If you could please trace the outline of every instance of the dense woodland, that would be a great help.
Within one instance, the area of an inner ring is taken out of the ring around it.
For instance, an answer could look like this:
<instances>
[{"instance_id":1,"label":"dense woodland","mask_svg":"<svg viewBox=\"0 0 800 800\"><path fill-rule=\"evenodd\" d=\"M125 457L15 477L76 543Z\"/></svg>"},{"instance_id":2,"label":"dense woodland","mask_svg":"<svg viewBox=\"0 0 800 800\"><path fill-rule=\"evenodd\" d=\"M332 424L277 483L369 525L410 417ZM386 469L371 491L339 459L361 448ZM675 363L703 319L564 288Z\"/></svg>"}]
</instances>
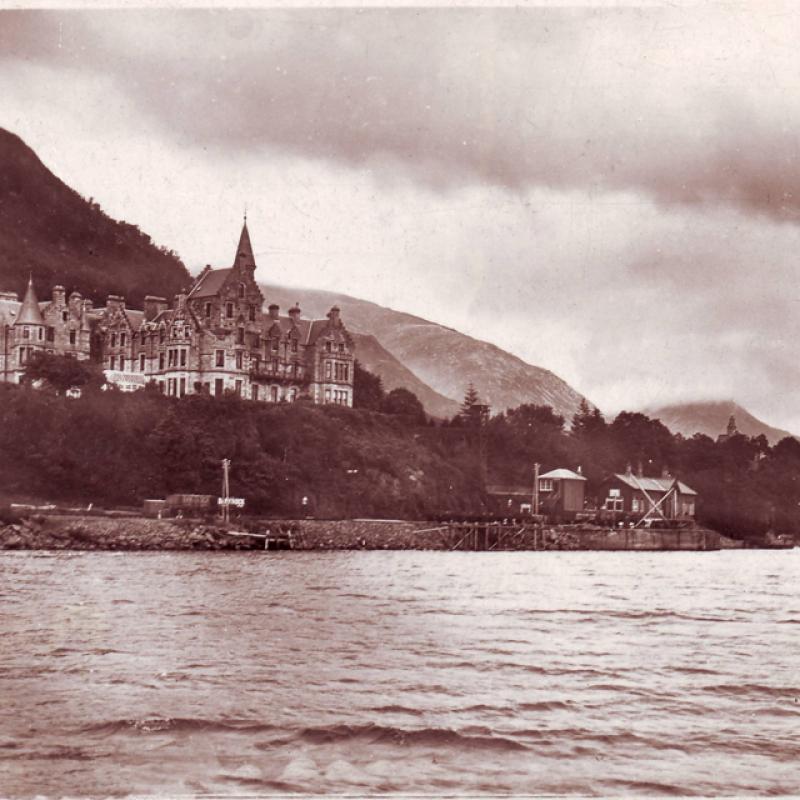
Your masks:
<instances>
[{"instance_id":1,"label":"dense woodland","mask_svg":"<svg viewBox=\"0 0 800 800\"><path fill-rule=\"evenodd\" d=\"M401 388L385 393L379 378L358 366L355 387L356 409L302 403L273 405L252 403L233 396L168 398L151 387L129 395L102 385L102 374L89 364L55 356L42 356L30 366L28 377L40 387L0 385L0 481L9 499L15 496L110 505L136 506L144 499L174 493L219 493L221 459L232 459L232 493L245 497L250 513L292 515L303 512L302 497L308 498L307 512L322 517L377 516L415 518L452 513L481 513L487 508L483 482L530 485L535 461L545 469L580 466L589 481L589 499L604 476L640 463L647 475L660 475L665 468L699 492L698 519L724 532L756 540L768 530L797 533L800 528L800 443L789 437L771 447L764 437L737 436L720 443L700 434L688 439L671 433L661 422L639 413L622 412L610 422L586 403L569 423L546 406L526 405L491 416L476 415L477 393L468 391L460 414L445 422L428 419L415 395ZM70 386L83 389L78 399L66 396Z\"/></svg>"},{"instance_id":2,"label":"dense woodland","mask_svg":"<svg viewBox=\"0 0 800 800\"><path fill-rule=\"evenodd\" d=\"M77 290L96 303L104 303L107 295L113 293L125 296L129 307L141 308L145 294L162 295L171 300L177 292L184 290L191 284L191 276L175 253L152 242L149 236L130 223L111 219L92 198L85 199L53 175L20 138L0 127L0 289L23 293L29 274L34 274L38 289L61 284L68 291Z\"/></svg>"}]
</instances>

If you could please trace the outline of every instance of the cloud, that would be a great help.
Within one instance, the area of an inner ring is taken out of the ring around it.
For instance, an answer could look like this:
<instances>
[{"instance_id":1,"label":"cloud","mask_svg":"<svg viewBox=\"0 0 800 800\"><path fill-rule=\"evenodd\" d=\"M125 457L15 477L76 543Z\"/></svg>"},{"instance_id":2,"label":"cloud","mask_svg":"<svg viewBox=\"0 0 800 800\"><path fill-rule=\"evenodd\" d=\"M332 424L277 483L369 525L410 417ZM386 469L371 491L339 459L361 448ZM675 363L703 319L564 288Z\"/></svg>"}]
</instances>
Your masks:
<instances>
[{"instance_id":1,"label":"cloud","mask_svg":"<svg viewBox=\"0 0 800 800\"><path fill-rule=\"evenodd\" d=\"M594 191L638 191L663 204L730 205L792 221L800 214L798 143L800 96L795 88L800 56L795 45L800 9L766 4L762 7L704 6L688 9L421 9L105 12L22 15L0 43L0 50L15 58L42 59L114 76L120 88L182 144L266 154L276 151L358 167L384 165L386 173L447 191L465 184L487 184L522 192L537 187Z\"/></svg>"}]
</instances>

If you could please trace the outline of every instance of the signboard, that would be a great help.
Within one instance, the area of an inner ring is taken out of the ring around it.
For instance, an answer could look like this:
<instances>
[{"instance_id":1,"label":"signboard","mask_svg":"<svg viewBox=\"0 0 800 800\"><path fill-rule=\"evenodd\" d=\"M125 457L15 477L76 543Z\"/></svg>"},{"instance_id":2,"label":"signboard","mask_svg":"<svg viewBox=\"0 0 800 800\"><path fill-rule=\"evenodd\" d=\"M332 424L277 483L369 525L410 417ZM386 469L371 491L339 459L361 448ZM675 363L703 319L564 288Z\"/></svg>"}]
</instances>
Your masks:
<instances>
[{"instance_id":1,"label":"signboard","mask_svg":"<svg viewBox=\"0 0 800 800\"><path fill-rule=\"evenodd\" d=\"M220 506L232 506L240 508L243 508L245 504L244 498L236 498L232 497L226 498L221 498L221 497L217 499Z\"/></svg>"},{"instance_id":2,"label":"signboard","mask_svg":"<svg viewBox=\"0 0 800 800\"><path fill-rule=\"evenodd\" d=\"M115 370L104 370L106 381L113 384L123 391L135 391L142 388L146 385L146 378L144 374L132 372L126 372Z\"/></svg>"}]
</instances>

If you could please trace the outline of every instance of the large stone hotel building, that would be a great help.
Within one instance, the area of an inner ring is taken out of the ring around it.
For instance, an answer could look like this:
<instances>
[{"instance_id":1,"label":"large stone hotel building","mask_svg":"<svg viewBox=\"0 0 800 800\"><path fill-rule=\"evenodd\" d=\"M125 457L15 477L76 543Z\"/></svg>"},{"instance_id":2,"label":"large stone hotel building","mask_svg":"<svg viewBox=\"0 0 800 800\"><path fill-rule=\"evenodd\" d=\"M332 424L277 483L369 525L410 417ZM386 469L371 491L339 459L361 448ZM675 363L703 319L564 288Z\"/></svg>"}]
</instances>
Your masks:
<instances>
[{"instance_id":1,"label":"large stone hotel building","mask_svg":"<svg viewBox=\"0 0 800 800\"><path fill-rule=\"evenodd\" d=\"M21 304L14 293L0 292L0 381L19 382L33 352L42 351L95 360L103 365L107 381L131 391L153 381L166 395L177 396L203 392L218 396L229 390L250 400L269 402L292 401L305 397L319 404L353 405L354 346L335 306L323 320L304 320L297 305L282 316L274 303L264 312L264 298L254 278L256 265L245 220L233 265L224 269L204 268L187 294L178 294L171 307L164 297L146 296L143 310L128 309L123 298L109 295L105 307L96 308L76 290L67 298L63 287L53 287L51 301L38 302L31 279Z\"/></svg>"}]
</instances>

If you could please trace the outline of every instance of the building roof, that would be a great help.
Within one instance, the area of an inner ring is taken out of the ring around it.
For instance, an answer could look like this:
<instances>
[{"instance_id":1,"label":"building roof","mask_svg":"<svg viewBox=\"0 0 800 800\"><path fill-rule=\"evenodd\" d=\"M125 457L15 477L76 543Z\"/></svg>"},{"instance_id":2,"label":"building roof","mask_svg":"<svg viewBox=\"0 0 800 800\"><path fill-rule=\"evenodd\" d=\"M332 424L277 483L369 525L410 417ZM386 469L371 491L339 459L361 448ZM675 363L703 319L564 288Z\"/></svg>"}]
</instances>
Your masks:
<instances>
[{"instance_id":1,"label":"building roof","mask_svg":"<svg viewBox=\"0 0 800 800\"><path fill-rule=\"evenodd\" d=\"M539 478L545 478L549 479L562 480L564 479L586 481L587 479L582 475L571 470L563 468L559 468L540 475Z\"/></svg>"},{"instance_id":2,"label":"building roof","mask_svg":"<svg viewBox=\"0 0 800 800\"><path fill-rule=\"evenodd\" d=\"M643 490L647 492L657 492L666 493L677 482L680 494L695 495L698 493L685 484L673 478L661 478L639 477L633 475L619 474L615 474L615 477L632 488Z\"/></svg>"},{"instance_id":3,"label":"building roof","mask_svg":"<svg viewBox=\"0 0 800 800\"><path fill-rule=\"evenodd\" d=\"M29 280L22 303L16 317L15 324L44 325L45 322L40 309L33 285L32 276Z\"/></svg>"},{"instance_id":4,"label":"building roof","mask_svg":"<svg viewBox=\"0 0 800 800\"><path fill-rule=\"evenodd\" d=\"M255 265L255 261L245 218L240 236L240 239L237 247L236 256L234 260L235 265L240 259L245 263Z\"/></svg>"},{"instance_id":5,"label":"building roof","mask_svg":"<svg viewBox=\"0 0 800 800\"><path fill-rule=\"evenodd\" d=\"M208 270L203 273L190 291L188 297L194 298L210 296L216 295L222 287L233 269L231 268Z\"/></svg>"}]
</instances>

